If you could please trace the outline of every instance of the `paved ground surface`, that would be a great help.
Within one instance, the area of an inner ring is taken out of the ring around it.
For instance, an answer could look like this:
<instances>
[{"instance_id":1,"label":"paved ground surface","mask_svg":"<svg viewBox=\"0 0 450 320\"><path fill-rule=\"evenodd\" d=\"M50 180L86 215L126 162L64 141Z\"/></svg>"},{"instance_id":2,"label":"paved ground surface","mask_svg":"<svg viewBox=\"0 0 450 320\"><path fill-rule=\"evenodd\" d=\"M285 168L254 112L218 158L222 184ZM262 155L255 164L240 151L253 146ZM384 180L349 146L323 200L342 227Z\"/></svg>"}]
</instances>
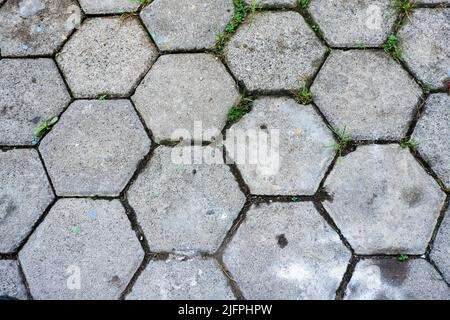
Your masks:
<instances>
[{"instance_id":1,"label":"paved ground surface","mask_svg":"<svg viewBox=\"0 0 450 320\"><path fill-rule=\"evenodd\" d=\"M450 299L450 95L450 1L416 1L412 11L404 11L389 0L267 0L255 1L223 0L163 0L143 1L121 0L0 0L0 295L26 299ZM266 162L238 162L240 157L261 147L261 140L253 140L255 131L261 137L270 137L274 153ZM200 144L192 148L184 144L189 138ZM242 140L233 134L238 131L245 132Z\"/></svg>"}]
</instances>

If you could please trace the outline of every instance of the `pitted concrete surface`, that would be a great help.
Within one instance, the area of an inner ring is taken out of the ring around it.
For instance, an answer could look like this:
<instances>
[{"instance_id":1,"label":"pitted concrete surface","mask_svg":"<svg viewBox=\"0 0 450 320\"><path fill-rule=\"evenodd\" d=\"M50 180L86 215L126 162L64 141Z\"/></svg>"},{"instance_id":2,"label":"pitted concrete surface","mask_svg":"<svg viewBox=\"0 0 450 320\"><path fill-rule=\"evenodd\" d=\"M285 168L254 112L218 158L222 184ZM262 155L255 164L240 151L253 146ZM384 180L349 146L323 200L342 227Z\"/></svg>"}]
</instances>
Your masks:
<instances>
[{"instance_id":1,"label":"pitted concrete surface","mask_svg":"<svg viewBox=\"0 0 450 320\"><path fill-rule=\"evenodd\" d=\"M449 240L450 152L449 87L450 83L449 22L450 0L420 0L407 15L396 9L393 1L383 0L182 0L60 0L0 0L0 299L126 299L130 300L339 299L450 299Z\"/></svg>"}]
</instances>

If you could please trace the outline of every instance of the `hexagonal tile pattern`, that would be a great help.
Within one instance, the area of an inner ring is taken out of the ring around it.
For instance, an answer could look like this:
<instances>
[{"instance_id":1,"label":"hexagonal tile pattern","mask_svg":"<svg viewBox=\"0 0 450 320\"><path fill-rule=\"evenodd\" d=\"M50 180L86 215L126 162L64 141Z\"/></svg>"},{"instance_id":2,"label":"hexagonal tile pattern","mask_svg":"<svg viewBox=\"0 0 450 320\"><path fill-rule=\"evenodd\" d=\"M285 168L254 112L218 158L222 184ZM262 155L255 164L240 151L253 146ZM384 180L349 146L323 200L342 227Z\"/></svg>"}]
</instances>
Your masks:
<instances>
[{"instance_id":1,"label":"hexagonal tile pattern","mask_svg":"<svg viewBox=\"0 0 450 320\"><path fill-rule=\"evenodd\" d=\"M305 106L298 105L293 99L285 98L266 97L257 99L254 103L253 110L228 131L225 145L229 154L234 161L253 194L268 195L313 195L316 191L328 168L335 155L335 151L329 147L335 143L330 131L311 105ZM257 161L242 158L248 153L255 156ZM253 141L252 136L257 137L257 141ZM263 151L267 149L267 154Z\"/></svg>"},{"instance_id":2,"label":"hexagonal tile pattern","mask_svg":"<svg viewBox=\"0 0 450 320\"><path fill-rule=\"evenodd\" d=\"M18 255L32 294L35 299L62 299L66 300L79 299L118 299L138 268L144 256L143 251L135 234L132 230L122 205L118 200L60 199L53 207L44 221L33 234L24 248Z\"/></svg>"},{"instance_id":3,"label":"hexagonal tile pattern","mask_svg":"<svg viewBox=\"0 0 450 320\"><path fill-rule=\"evenodd\" d=\"M231 70L238 79L243 81L248 90L266 92L285 90L294 90L305 86L306 82L313 76L321 64L326 48L321 43L306 23L301 15L292 11L281 12L274 12L258 13L241 26L228 44L225 50L226 59Z\"/></svg>"},{"instance_id":4,"label":"hexagonal tile pattern","mask_svg":"<svg viewBox=\"0 0 450 320\"><path fill-rule=\"evenodd\" d=\"M403 52L403 58L413 73L422 81L427 85L435 89L446 87L446 80L448 76L448 67L450 64L450 48L448 45L448 39L450 39L450 8L444 9L417 9L412 12L410 18L400 30L398 34L400 41L400 46Z\"/></svg>"},{"instance_id":5,"label":"hexagonal tile pattern","mask_svg":"<svg viewBox=\"0 0 450 320\"><path fill-rule=\"evenodd\" d=\"M137 19L133 18L123 19L119 17L88 18L71 38L56 58L74 95L79 98L93 98L103 95L124 97L129 95L156 59L157 55L156 47L152 43L147 33Z\"/></svg>"},{"instance_id":6,"label":"hexagonal tile pattern","mask_svg":"<svg viewBox=\"0 0 450 320\"><path fill-rule=\"evenodd\" d=\"M355 139L367 140L378 139L387 139L400 140L405 135L422 94L421 89L401 66L388 58L384 53L375 51L349 50L351 51L334 51L330 56L319 73L311 89L315 102L333 126L341 130L345 128L347 133Z\"/></svg>"},{"instance_id":7,"label":"hexagonal tile pattern","mask_svg":"<svg viewBox=\"0 0 450 320\"><path fill-rule=\"evenodd\" d=\"M416 259L405 262L400 262L394 259L384 259L380 260L372 259L367 259L358 263L347 289L346 299L353 300L450 300L450 290L442 278L430 264L422 259Z\"/></svg>"},{"instance_id":8,"label":"hexagonal tile pattern","mask_svg":"<svg viewBox=\"0 0 450 320\"><path fill-rule=\"evenodd\" d=\"M0 21L2 21L2 28L0 28L0 50L2 56L21 56L52 55L71 33L76 28L76 23L81 17L81 11L75 0L61 0L57 2L50 0L17 0L13 1L9 1L0 8Z\"/></svg>"},{"instance_id":9,"label":"hexagonal tile pattern","mask_svg":"<svg viewBox=\"0 0 450 320\"><path fill-rule=\"evenodd\" d=\"M339 161L328 177L324 186L332 199L324 202L324 206L335 222L338 227L358 254L396 254L400 253L417 254L423 254L431 238L440 211L445 199L445 195L431 176L427 174L407 149L403 149L396 145L370 145L360 147Z\"/></svg>"},{"instance_id":10,"label":"hexagonal tile pattern","mask_svg":"<svg viewBox=\"0 0 450 320\"><path fill-rule=\"evenodd\" d=\"M238 89L234 81L218 58L208 54L177 54L175 55L165 55L160 57L137 89L135 94L132 98L137 108L152 132L156 141L160 142L166 140L178 140L180 136L176 133L186 129L193 138L195 121L200 121L205 133L212 132L220 133L227 120L227 114L230 108L239 101L240 97ZM210 140L211 137L206 136L195 140Z\"/></svg>"},{"instance_id":11,"label":"hexagonal tile pattern","mask_svg":"<svg viewBox=\"0 0 450 320\"><path fill-rule=\"evenodd\" d=\"M296 6L298 2L298 0L257 0L256 3L257 7L262 8L284 8L288 7L291 8ZM248 5L253 5L254 1L255 0L244 0L243 2Z\"/></svg>"},{"instance_id":12,"label":"hexagonal tile pattern","mask_svg":"<svg viewBox=\"0 0 450 320\"><path fill-rule=\"evenodd\" d=\"M186 0L182 1L176 0L155 0L141 12L141 18L155 41L159 49L165 51L188 50L196 50L207 49L213 47L216 41L217 35L223 32L226 26L233 16L234 12L233 0Z\"/></svg>"},{"instance_id":13,"label":"hexagonal tile pattern","mask_svg":"<svg viewBox=\"0 0 450 320\"><path fill-rule=\"evenodd\" d=\"M136 212L138 221L146 234L151 250L155 252L206 252L213 253L219 246L245 203L245 196L239 189L238 185L228 166L223 164L222 151L218 150L215 155L210 153L215 149L207 147L180 147L170 148L162 146L156 149L147 167L130 188L128 195L129 202Z\"/></svg>"},{"instance_id":14,"label":"hexagonal tile pattern","mask_svg":"<svg viewBox=\"0 0 450 320\"><path fill-rule=\"evenodd\" d=\"M26 300L28 298L25 286L20 275L18 266L16 261L10 260L0 260L0 297L5 296L21 300Z\"/></svg>"},{"instance_id":15,"label":"hexagonal tile pattern","mask_svg":"<svg viewBox=\"0 0 450 320\"><path fill-rule=\"evenodd\" d=\"M34 135L34 131L39 127L41 123L60 114L70 101L70 97L66 89L63 81L54 62L50 59L2 59L0 62L0 145L31 145Z\"/></svg>"},{"instance_id":16,"label":"hexagonal tile pattern","mask_svg":"<svg viewBox=\"0 0 450 320\"><path fill-rule=\"evenodd\" d=\"M218 263L212 260L196 259L181 260L171 259L164 261L151 261L147 267L139 277L131 292L126 298L130 300L231 300L235 298L227 282L227 279L220 269Z\"/></svg>"},{"instance_id":17,"label":"hexagonal tile pattern","mask_svg":"<svg viewBox=\"0 0 450 320\"><path fill-rule=\"evenodd\" d=\"M2 182L0 186L0 253L11 253L15 251L31 231L34 225L39 219L49 205L54 200L54 195L37 152L33 150L16 149L18 150L0 151L0 179Z\"/></svg>"},{"instance_id":18,"label":"hexagonal tile pattern","mask_svg":"<svg viewBox=\"0 0 450 320\"><path fill-rule=\"evenodd\" d=\"M444 218L440 226L438 233L434 242L433 248L430 254L431 258L436 264L438 268L442 273L448 283L450 283L450 263L449 259L450 253L450 209L448 209Z\"/></svg>"},{"instance_id":19,"label":"hexagonal tile pattern","mask_svg":"<svg viewBox=\"0 0 450 320\"><path fill-rule=\"evenodd\" d=\"M151 142L146 133L143 126L129 101L124 100L96 101L78 100L71 104L59 122L41 143L40 150L45 163L58 195L63 196L118 196L136 170L138 164L150 150Z\"/></svg>"},{"instance_id":20,"label":"hexagonal tile pattern","mask_svg":"<svg viewBox=\"0 0 450 320\"><path fill-rule=\"evenodd\" d=\"M123 0L79 0L81 6L84 12L88 14L108 14L128 12L133 12L139 9L140 5L139 1Z\"/></svg>"},{"instance_id":21,"label":"hexagonal tile pattern","mask_svg":"<svg viewBox=\"0 0 450 320\"><path fill-rule=\"evenodd\" d=\"M356 47L361 46L374 47L382 45L391 31L397 18L396 10L389 0L313 0L308 9L315 21L320 27L328 44L334 47Z\"/></svg>"},{"instance_id":22,"label":"hexagonal tile pattern","mask_svg":"<svg viewBox=\"0 0 450 320\"><path fill-rule=\"evenodd\" d=\"M430 95L426 104L424 112L420 117L412 136L412 141L418 144L417 150L447 186L450 187L450 140L447 138L450 131L450 96L443 93Z\"/></svg>"},{"instance_id":23,"label":"hexagonal tile pattern","mask_svg":"<svg viewBox=\"0 0 450 320\"><path fill-rule=\"evenodd\" d=\"M319 214L312 203L282 203L262 204L252 207L247 214L247 218L240 227L224 254L224 261L244 295L248 299L333 299L337 289L346 270L351 254L345 247L338 236Z\"/></svg>"}]
</instances>

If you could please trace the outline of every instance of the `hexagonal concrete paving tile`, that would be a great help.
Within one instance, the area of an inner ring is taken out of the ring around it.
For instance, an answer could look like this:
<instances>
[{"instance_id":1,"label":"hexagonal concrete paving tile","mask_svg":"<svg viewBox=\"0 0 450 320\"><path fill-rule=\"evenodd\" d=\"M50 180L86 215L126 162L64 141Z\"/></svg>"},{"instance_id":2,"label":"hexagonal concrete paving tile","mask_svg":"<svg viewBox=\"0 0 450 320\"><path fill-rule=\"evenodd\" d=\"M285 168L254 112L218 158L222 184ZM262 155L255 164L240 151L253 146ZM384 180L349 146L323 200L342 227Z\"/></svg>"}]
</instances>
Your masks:
<instances>
[{"instance_id":1,"label":"hexagonal concrete paving tile","mask_svg":"<svg viewBox=\"0 0 450 320\"><path fill-rule=\"evenodd\" d=\"M146 234L151 250L155 252L206 252L213 253L219 246L245 203L245 198L228 166L223 163L222 150L218 150L214 157L210 152L214 149L207 147L180 147L170 148L161 146L155 150L150 162L144 172L140 174L128 192L128 199L130 204L136 212L138 221Z\"/></svg>"},{"instance_id":2,"label":"hexagonal concrete paving tile","mask_svg":"<svg viewBox=\"0 0 450 320\"><path fill-rule=\"evenodd\" d=\"M298 2L298 0L257 0L255 5L259 8L291 8L296 6ZM248 5L253 5L253 4L255 0L244 0L243 2Z\"/></svg>"},{"instance_id":3,"label":"hexagonal concrete paving tile","mask_svg":"<svg viewBox=\"0 0 450 320\"><path fill-rule=\"evenodd\" d=\"M334 127L340 130L345 128L347 133L355 139L367 140L378 139L387 139L400 140L405 135L422 94L421 89L401 66L386 56L383 52L354 50L346 51L339 50L332 53L319 73L311 88L314 99L319 108Z\"/></svg>"},{"instance_id":4,"label":"hexagonal concrete paving tile","mask_svg":"<svg viewBox=\"0 0 450 320\"><path fill-rule=\"evenodd\" d=\"M24 300L28 299L26 288L21 277L18 266L17 262L13 260L0 260L0 297L7 296L15 299Z\"/></svg>"},{"instance_id":5,"label":"hexagonal concrete paving tile","mask_svg":"<svg viewBox=\"0 0 450 320\"><path fill-rule=\"evenodd\" d=\"M433 245L433 248L430 254L431 259L435 262L438 268L442 273L449 284L450 282L450 262L449 258L450 254L450 209L448 209L443 220L441 224L437 235Z\"/></svg>"},{"instance_id":6,"label":"hexagonal concrete paving tile","mask_svg":"<svg viewBox=\"0 0 450 320\"><path fill-rule=\"evenodd\" d=\"M135 94L132 98L137 108L152 132L157 143L166 140L178 140L181 136L185 137L185 130L193 138L195 122L200 121L204 131L201 130L206 136L207 132L213 132L213 136L219 134L226 123L229 109L239 101L240 97L238 89L234 81L218 58L208 54L178 54L174 55L165 55L160 57L137 89ZM212 140L207 136L202 138L199 137L195 140Z\"/></svg>"},{"instance_id":7,"label":"hexagonal concrete paving tile","mask_svg":"<svg viewBox=\"0 0 450 320\"><path fill-rule=\"evenodd\" d=\"M124 188L136 170L138 164L150 150L151 142L130 102L126 100L118 100L100 101L78 100L71 104L59 122L41 143L40 150L58 196L117 196Z\"/></svg>"},{"instance_id":8,"label":"hexagonal concrete paving tile","mask_svg":"<svg viewBox=\"0 0 450 320\"><path fill-rule=\"evenodd\" d=\"M336 153L331 146L335 143L332 134L312 105L304 106L298 105L293 99L287 98L266 97L257 99L254 103L252 111L227 131L227 140L225 144L229 155L236 163L238 168L249 187L252 194L269 195L313 195L317 189ZM248 153L255 157L255 161L245 158ZM252 136L258 140L253 141Z\"/></svg>"},{"instance_id":9,"label":"hexagonal concrete paving tile","mask_svg":"<svg viewBox=\"0 0 450 320\"><path fill-rule=\"evenodd\" d=\"M429 263L422 259L416 259L405 262L401 262L394 259L368 259L359 262L348 285L346 299L351 300L450 300L450 289L437 272Z\"/></svg>"},{"instance_id":10,"label":"hexagonal concrete paving tile","mask_svg":"<svg viewBox=\"0 0 450 320\"><path fill-rule=\"evenodd\" d=\"M139 9L140 4L138 0L133 1L129 0L79 0L81 6L84 12L88 14L108 14L129 12L133 12Z\"/></svg>"},{"instance_id":11,"label":"hexagonal concrete paving tile","mask_svg":"<svg viewBox=\"0 0 450 320\"><path fill-rule=\"evenodd\" d=\"M450 188L450 140L447 138L450 131L450 96L444 93L430 95L426 103L425 110L419 119L411 139L413 142L418 144L417 149L421 155L446 185Z\"/></svg>"},{"instance_id":12,"label":"hexagonal concrete paving tile","mask_svg":"<svg viewBox=\"0 0 450 320\"><path fill-rule=\"evenodd\" d=\"M165 261L151 261L138 279L127 299L132 300L233 300L234 296L227 282L227 279L219 268L218 263L210 259L206 260L197 258L184 260L179 260L171 258Z\"/></svg>"},{"instance_id":13,"label":"hexagonal concrete paving tile","mask_svg":"<svg viewBox=\"0 0 450 320\"><path fill-rule=\"evenodd\" d=\"M91 18L86 20L81 27L71 38L56 58L74 95L79 98L93 98L103 95L122 97L130 95L132 91L157 58L157 51L144 28L136 18L106 17L102 18Z\"/></svg>"},{"instance_id":14,"label":"hexagonal concrete paving tile","mask_svg":"<svg viewBox=\"0 0 450 320\"><path fill-rule=\"evenodd\" d=\"M63 81L55 64L51 59L2 59L0 62L0 145L31 145L34 138L34 131L39 127L41 123L59 115L70 101L70 97L67 91Z\"/></svg>"},{"instance_id":15,"label":"hexagonal concrete paving tile","mask_svg":"<svg viewBox=\"0 0 450 320\"><path fill-rule=\"evenodd\" d=\"M144 253L136 235L132 230L122 205L118 200L60 199L53 207L44 221L33 234L24 248L19 254L20 260L33 297L37 299L118 299L143 260Z\"/></svg>"},{"instance_id":16,"label":"hexagonal concrete paving tile","mask_svg":"<svg viewBox=\"0 0 450 320\"><path fill-rule=\"evenodd\" d=\"M54 200L54 195L37 152L33 150L16 149L16 150L0 151L0 179L2 182L0 186L0 253L11 253L15 251L31 231L34 226L49 205Z\"/></svg>"},{"instance_id":17,"label":"hexagonal concrete paving tile","mask_svg":"<svg viewBox=\"0 0 450 320\"><path fill-rule=\"evenodd\" d=\"M338 236L319 214L312 203L282 203L262 204L253 207L247 212L247 217L226 249L224 256L224 261L238 285L246 299L333 299L342 279L351 256L350 251L346 249Z\"/></svg>"},{"instance_id":18,"label":"hexagonal concrete paving tile","mask_svg":"<svg viewBox=\"0 0 450 320\"><path fill-rule=\"evenodd\" d=\"M214 46L218 34L222 33L228 23L232 19L234 12L233 0L186 0L182 1L176 0L155 0L141 12L141 18L155 41L159 49L163 51L194 50L208 49Z\"/></svg>"},{"instance_id":19,"label":"hexagonal concrete paving tile","mask_svg":"<svg viewBox=\"0 0 450 320\"><path fill-rule=\"evenodd\" d=\"M285 90L294 90L305 86L306 82L313 76L321 64L326 48L317 38L300 14L292 11L282 12L274 12L257 13L246 21L238 30L226 47L225 51L226 59L231 70L238 79L243 81L248 90L266 92Z\"/></svg>"},{"instance_id":20,"label":"hexagonal concrete paving tile","mask_svg":"<svg viewBox=\"0 0 450 320\"><path fill-rule=\"evenodd\" d=\"M400 253L417 254L423 254L430 240L445 199L445 195L431 176L427 174L407 149L403 149L396 145L371 145L361 146L338 162L327 179L324 187L329 194L331 199L324 202L324 206L338 227L358 254L396 254Z\"/></svg>"},{"instance_id":21,"label":"hexagonal concrete paving tile","mask_svg":"<svg viewBox=\"0 0 450 320\"><path fill-rule=\"evenodd\" d=\"M0 21L2 21L2 26L0 29L0 50L2 56L9 56L52 55L71 33L75 29L77 20L81 18L81 11L75 0L60 0L56 2L52 0L25 0L19 1L8 1L5 5L0 8Z\"/></svg>"},{"instance_id":22,"label":"hexagonal concrete paving tile","mask_svg":"<svg viewBox=\"0 0 450 320\"><path fill-rule=\"evenodd\" d=\"M392 29L397 18L397 11L390 0L331 0L313 0L308 9L315 21L320 27L328 44L334 47L356 47L360 46L373 47L381 46L386 40Z\"/></svg>"},{"instance_id":23,"label":"hexagonal concrete paving tile","mask_svg":"<svg viewBox=\"0 0 450 320\"><path fill-rule=\"evenodd\" d=\"M450 39L450 8L442 9L426 9L417 9L412 12L409 19L405 20L405 25L401 28L398 34L400 40L399 44L403 52L403 58L413 73L428 86L434 89L442 88L446 87L446 80L448 76L450 61L450 48L448 44L448 39Z\"/></svg>"}]
</instances>

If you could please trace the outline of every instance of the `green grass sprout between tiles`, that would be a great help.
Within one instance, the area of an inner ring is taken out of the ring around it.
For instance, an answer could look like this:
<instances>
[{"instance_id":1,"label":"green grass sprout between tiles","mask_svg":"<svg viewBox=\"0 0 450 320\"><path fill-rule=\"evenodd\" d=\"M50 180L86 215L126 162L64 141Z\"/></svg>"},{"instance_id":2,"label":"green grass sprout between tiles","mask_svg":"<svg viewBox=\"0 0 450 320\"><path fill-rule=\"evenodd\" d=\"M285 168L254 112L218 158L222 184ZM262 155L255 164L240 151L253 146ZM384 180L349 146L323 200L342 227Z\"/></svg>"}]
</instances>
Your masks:
<instances>
[{"instance_id":1,"label":"green grass sprout between tiles","mask_svg":"<svg viewBox=\"0 0 450 320\"><path fill-rule=\"evenodd\" d=\"M411 148L412 150L416 150L418 146L418 143L416 143L411 140L407 140L405 141L400 144L401 148Z\"/></svg>"},{"instance_id":2,"label":"green grass sprout between tiles","mask_svg":"<svg viewBox=\"0 0 450 320\"><path fill-rule=\"evenodd\" d=\"M404 262L405 262L409 260L409 256L404 254L400 254L402 255L399 255L397 259L399 260L397 261Z\"/></svg>"},{"instance_id":3,"label":"green grass sprout between tiles","mask_svg":"<svg viewBox=\"0 0 450 320\"><path fill-rule=\"evenodd\" d=\"M301 8L306 9L308 8L310 0L298 0L298 4Z\"/></svg>"},{"instance_id":4,"label":"green grass sprout between tiles","mask_svg":"<svg viewBox=\"0 0 450 320\"><path fill-rule=\"evenodd\" d=\"M397 60L401 60L402 56L402 52L398 45L398 41L399 41L398 37L395 35L389 35L383 47L384 51L390 54L393 58Z\"/></svg>"},{"instance_id":5,"label":"green grass sprout between tiles","mask_svg":"<svg viewBox=\"0 0 450 320\"><path fill-rule=\"evenodd\" d=\"M412 10L416 8L416 4L408 0L392 0L391 2L398 12L402 13L407 17L409 18L412 11Z\"/></svg>"},{"instance_id":6,"label":"green grass sprout between tiles","mask_svg":"<svg viewBox=\"0 0 450 320\"><path fill-rule=\"evenodd\" d=\"M338 151L338 159L342 159L343 153L346 147L350 145L353 140L351 136L346 133L346 129L344 126L344 129L340 130L335 129L331 127L329 127L332 132L337 136L338 140L338 142L332 145L326 147L332 148L337 151Z\"/></svg>"},{"instance_id":7,"label":"green grass sprout between tiles","mask_svg":"<svg viewBox=\"0 0 450 320\"><path fill-rule=\"evenodd\" d=\"M309 89L307 88L302 88L298 90L293 92L294 96L294 98L299 104L306 105L312 103L313 99L312 100L312 95Z\"/></svg>"},{"instance_id":8,"label":"green grass sprout between tiles","mask_svg":"<svg viewBox=\"0 0 450 320\"><path fill-rule=\"evenodd\" d=\"M230 124L234 124L238 122L243 116L251 111L253 100L251 97L245 97L236 105L232 107L231 108L228 113L228 120Z\"/></svg>"},{"instance_id":9,"label":"green grass sprout between tiles","mask_svg":"<svg viewBox=\"0 0 450 320\"><path fill-rule=\"evenodd\" d=\"M45 121L36 129L34 133L35 137L40 138L42 138L46 133L50 131L55 124L59 121L59 117L55 117L50 120L46 121Z\"/></svg>"}]
</instances>

